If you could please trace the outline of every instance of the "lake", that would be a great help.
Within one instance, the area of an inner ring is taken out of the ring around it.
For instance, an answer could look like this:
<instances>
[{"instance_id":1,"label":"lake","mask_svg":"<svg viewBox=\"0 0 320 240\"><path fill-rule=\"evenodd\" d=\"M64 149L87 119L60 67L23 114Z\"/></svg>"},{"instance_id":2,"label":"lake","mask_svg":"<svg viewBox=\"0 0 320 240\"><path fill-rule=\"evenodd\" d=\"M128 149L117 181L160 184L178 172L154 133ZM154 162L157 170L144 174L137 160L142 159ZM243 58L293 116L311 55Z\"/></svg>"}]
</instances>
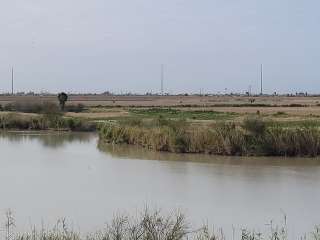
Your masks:
<instances>
[{"instance_id":1,"label":"lake","mask_svg":"<svg viewBox=\"0 0 320 240\"><path fill-rule=\"evenodd\" d=\"M161 208L164 212L179 209L187 214L189 222L197 226L207 222L217 228L222 226L227 233L234 226L237 230L245 226L262 230L268 228L267 224L272 220L281 224L286 213L291 234L295 236L307 231L311 231L316 224L320 224L320 191L319 187L320 177L320 160L295 158L227 157L185 154L156 153L132 146L114 146L99 144L97 135L84 133L19 133L0 134L0 187L1 191L0 206L4 218L5 210L9 208L14 211L17 228L24 231L34 224L53 224L59 217L66 217L74 228L83 232L92 231L100 228L117 213L138 214L147 205L151 208Z\"/></svg>"}]
</instances>

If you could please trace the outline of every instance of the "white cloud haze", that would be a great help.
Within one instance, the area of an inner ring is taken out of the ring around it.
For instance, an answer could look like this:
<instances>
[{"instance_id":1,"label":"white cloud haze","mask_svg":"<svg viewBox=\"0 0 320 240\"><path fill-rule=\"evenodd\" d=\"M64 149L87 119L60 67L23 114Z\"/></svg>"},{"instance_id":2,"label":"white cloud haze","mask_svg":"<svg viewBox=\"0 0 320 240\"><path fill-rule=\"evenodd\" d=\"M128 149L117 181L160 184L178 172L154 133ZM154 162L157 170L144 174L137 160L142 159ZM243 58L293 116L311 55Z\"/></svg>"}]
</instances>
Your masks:
<instances>
[{"instance_id":1,"label":"white cloud haze","mask_svg":"<svg viewBox=\"0 0 320 240\"><path fill-rule=\"evenodd\" d=\"M319 12L320 2L315 0L304 1L298 0L167 0L40 0L2 0L0 7L0 92L10 91L10 69L13 64L15 69L17 91L37 91L46 90L54 92L63 90L77 92L129 91L134 92L160 91L160 64L165 63L165 89L171 92L198 92L200 88L208 92L222 91L226 88L230 91L245 91L250 84L256 92L259 88L259 64L264 63L265 90L269 92L293 92L297 91L320 92L320 53Z\"/></svg>"}]
</instances>

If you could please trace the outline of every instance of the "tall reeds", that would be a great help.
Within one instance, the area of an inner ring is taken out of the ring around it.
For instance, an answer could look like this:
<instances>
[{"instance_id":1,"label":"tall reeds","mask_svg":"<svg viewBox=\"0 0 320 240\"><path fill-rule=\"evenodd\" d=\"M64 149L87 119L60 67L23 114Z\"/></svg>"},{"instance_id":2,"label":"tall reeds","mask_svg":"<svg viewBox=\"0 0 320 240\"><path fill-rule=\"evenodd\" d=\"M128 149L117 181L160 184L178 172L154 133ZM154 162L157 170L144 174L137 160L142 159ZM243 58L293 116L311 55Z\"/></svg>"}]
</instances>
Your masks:
<instances>
[{"instance_id":1,"label":"tall reeds","mask_svg":"<svg viewBox=\"0 0 320 240\"><path fill-rule=\"evenodd\" d=\"M320 154L320 129L313 125L304 124L300 126L290 127L281 126L275 123L271 124L264 121L259 117L247 117L242 124L226 123L219 123L208 126L194 126L183 120L171 120L160 118L156 120L144 122L135 120L134 122L106 123L100 130L100 139L106 142L117 144L122 144L120 143L139 145L146 148L160 151L164 151L184 153L204 153L222 155L257 155L290 156L309 156L313 157Z\"/></svg>"},{"instance_id":2,"label":"tall reeds","mask_svg":"<svg viewBox=\"0 0 320 240\"><path fill-rule=\"evenodd\" d=\"M34 116L27 116L15 113L11 113L7 114L0 114L0 130L51 130L49 129L58 130L83 131L94 131L96 128L96 124L89 122L85 120L76 118L68 117L64 117L60 115L49 113L50 114L45 114Z\"/></svg>"},{"instance_id":3,"label":"tall reeds","mask_svg":"<svg viewBox=\"0 0 320 240\"><path fill-rule=\"evenodd\" d=\"M19 100L21 101L17 101L3 105L5 106L0 105L0 111L18 112L29 113L36 113L40 114L47 113L54 113L56 114L61 113L59 106L54 102L45 101L41 102L31 101L29 100L25 101ZM69 104L65 106L65 111L70 112L81 112L85 110L86 109L84 105L80 104L74 105Z\"/></svg>"},{"instance_id":4,"label":"tall reeds","mask_svg":"<svg viewBox=\"0 0 320 240\"><path fill-rule=\"evenodd\" d=\"M230 239L253 240L288 240L289 236L286 221L280 225L276 225L272 223L268 226L266 230L260 231L249 230L245 228L239 229L233 228L232 236L226 235L222 229L215 230L207 225L203 225L198 228L192 227L188 222L184 214L178 212L171 214L164 214L159 211L145 209L142 213L135 217L128 215L123 215L119 214L114 216L110 222L106 224L105 228L92 233L80 233L69 226L65 218L60 219L52 228L44 228L38 229L35 227L31 227L31 230L22 233L16 232L16 227L13 215L6 216L5 231L6 233L5 240L223 240ZM311 233L298 239L320 240L320 227L316 227Z\"/></svg>"}]
</instances>

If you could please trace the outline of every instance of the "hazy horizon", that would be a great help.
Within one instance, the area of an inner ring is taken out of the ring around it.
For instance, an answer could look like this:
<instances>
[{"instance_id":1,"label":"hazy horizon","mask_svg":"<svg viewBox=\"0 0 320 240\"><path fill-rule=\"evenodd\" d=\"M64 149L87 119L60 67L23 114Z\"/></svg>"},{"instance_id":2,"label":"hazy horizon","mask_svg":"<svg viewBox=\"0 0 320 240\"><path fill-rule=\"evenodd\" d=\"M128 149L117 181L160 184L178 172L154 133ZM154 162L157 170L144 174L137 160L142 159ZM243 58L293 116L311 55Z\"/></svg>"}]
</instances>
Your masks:
<instances>
[{"instance_id":1,"label":"hazy horizon","mask_svg":"<svg viewBox=\"0 0 320 240\"><path fill-rule=\"evenodd\" d=\"M167 0L159 1L143 0L125 1L121 0L63 1L33 0L25 1L14 0L2 2L1 19L0 92L10 92L11 66L15 68L15 91L84 92L136 92L140 93L160 91L160 65L165 64L165 91L170 93L199 92L200 87L205 92L229 92L245 92L251 84L253 92L259 92L260 64L264 65L264 92L271 93L275 91L280 93L301 91L313 93L320 93L320 74L317 70L320 57L320 34L316 32L320 17L318 13L320 3L314 0L306 2L297 0L267 1L250 0L236 1L205 0L201 1L181 0Z\"/></svg>"}]
</instances>

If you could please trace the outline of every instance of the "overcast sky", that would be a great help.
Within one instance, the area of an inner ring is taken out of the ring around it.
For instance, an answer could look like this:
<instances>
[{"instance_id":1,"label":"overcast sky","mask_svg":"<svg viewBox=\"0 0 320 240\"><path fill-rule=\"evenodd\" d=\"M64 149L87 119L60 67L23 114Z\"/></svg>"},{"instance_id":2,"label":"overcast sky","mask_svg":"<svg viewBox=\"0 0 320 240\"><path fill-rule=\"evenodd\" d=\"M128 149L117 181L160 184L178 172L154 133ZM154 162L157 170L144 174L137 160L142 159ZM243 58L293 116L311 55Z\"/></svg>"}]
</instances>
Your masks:
<instances>
[{"instance_id":1,"label":"overcast sky","mask_svg":"<svg viewBox=\"0 0 320 240\"><path fill-rule=\"evenodd\" d=\"M290 92L301 91L320 92L320 4L319 0L132 0L0 0L0 92L10 91L10 67L15 66L16 91L44 91L101 92L106 91L157 92L160 88L160 65L165 63L165 91L170 92L199 92L200 87L208 92L223 92L225 88L234 92L245 91L250 84L255 92L259 90L259 69L261 62L264 66L265 92Z\"/></svg>"}]
</instances>

